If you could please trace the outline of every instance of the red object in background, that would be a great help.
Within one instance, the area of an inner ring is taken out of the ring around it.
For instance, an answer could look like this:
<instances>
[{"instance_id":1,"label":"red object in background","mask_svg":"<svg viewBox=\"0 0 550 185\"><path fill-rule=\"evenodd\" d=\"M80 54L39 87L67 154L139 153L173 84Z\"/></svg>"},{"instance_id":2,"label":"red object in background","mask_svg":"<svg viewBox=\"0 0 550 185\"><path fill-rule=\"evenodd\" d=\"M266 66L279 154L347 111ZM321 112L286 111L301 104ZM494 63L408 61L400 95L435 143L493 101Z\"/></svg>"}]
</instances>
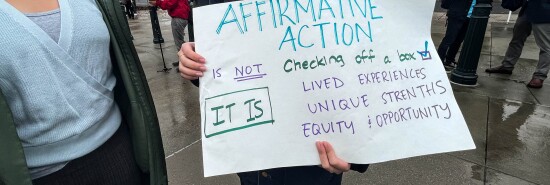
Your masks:
<instances>
[{"instance_id":1,"label":"red object in background","mask_svg":"<svg viewBox=\"0 0 550 185\"><path fill-rule=\"evenodd\" d=\"M174 18L179 18L183 19L188 20L190 11L190 6L188 2L188 0L157 0L156 3L157 6L164 10L167 10L169 15Z\"/></svg>"}]
</instances>

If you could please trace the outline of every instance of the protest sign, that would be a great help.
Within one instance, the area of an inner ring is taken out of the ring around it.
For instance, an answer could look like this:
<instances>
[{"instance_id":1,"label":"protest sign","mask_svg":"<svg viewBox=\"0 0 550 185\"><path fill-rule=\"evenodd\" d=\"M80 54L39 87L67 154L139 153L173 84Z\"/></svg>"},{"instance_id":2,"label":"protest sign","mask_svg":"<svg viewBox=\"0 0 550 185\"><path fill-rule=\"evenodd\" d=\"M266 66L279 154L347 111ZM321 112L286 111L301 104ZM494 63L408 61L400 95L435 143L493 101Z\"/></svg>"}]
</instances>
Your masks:
<instances>
[{"instance_id":1,"label":"protest sign","mask_svg":"<svg viewBox=\"0 0 550 185\"><path fill-rule=\"evenodd\" d=\"M368 164L416 156L476 148L471 137L431 38L431 19L436 0L248 0L195 8L194 13L196 52L205 57L208 70L200 80L200 95L204 175L209 176L271 168L320 164L315 144L318 140L329 141L342 159L352 163Z\"/></svg>"}]
</instances>

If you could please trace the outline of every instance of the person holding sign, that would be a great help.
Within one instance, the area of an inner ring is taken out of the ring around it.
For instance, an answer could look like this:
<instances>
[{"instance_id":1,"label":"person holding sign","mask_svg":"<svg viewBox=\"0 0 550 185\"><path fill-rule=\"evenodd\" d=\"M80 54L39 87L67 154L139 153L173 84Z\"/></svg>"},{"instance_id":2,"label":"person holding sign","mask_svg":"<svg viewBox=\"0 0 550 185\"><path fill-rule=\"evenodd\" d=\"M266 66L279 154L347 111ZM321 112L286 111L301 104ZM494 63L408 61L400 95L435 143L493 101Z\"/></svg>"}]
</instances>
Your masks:
<instances>
[{"instance_id":1,"label":"person holding sign","mask_svg":"<svg viewBox=\"0 0 550 185\"><path fill-rule=\"evenodd\" d=\"M339 158L331 144L325 141L317 141L316 146L321 164L320 166L311 166L289 167L250 172L238 173L242 185L269 184L301 185L305 184L326 185L336 185L341 184L342 178L342 173L351 170L357 171L363 173L366 171L369 165L351 164ZM183 43L181 50L178 52L179 60L179 72L182 77L189 80L195 80L203 76L203 72L207 70L205 65L206 61L202 56L195 52L195 42Z\"/></svg>"}]
</instances>

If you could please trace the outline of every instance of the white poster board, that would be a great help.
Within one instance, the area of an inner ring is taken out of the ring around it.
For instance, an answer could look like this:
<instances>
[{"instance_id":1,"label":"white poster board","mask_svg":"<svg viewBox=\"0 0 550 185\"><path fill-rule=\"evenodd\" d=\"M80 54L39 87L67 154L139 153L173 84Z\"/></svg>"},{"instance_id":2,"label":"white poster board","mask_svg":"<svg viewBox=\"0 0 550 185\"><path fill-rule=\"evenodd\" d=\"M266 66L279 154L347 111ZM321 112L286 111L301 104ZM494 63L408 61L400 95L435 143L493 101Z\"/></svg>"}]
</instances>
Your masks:
<instances>
[{"instance_id":1,"label":"white poster board","mask_svg":"<svg viewBox=\"0 0 550 185\"><path fill-rule=\"evenodd\" d=\"M205 57L208 70L200 80L200 93L204 175L209 176L271 168L320 164L315 144L318 140L329 141L341 158L351 163L367 164L430 154L470 149L476 148L456 102L446 74L431 39L431 19L436 0L249 0L207 6L194 9L196 52Z\"/></svg>"}]
</instances>

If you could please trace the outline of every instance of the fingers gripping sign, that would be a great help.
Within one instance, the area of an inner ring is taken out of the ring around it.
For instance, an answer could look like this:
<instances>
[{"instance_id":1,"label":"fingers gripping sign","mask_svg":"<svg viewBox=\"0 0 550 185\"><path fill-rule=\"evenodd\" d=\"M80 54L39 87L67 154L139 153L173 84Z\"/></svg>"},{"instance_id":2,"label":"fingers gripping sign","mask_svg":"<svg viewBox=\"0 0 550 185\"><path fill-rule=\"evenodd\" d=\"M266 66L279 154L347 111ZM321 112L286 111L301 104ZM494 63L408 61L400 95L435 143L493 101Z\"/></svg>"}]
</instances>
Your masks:
<instances>
[{"instance_id":1,"label":"fingers gripping sign","mask_svg":"<svg viewBox=\"0 0 550 185\"><path fill-rule=\"evenodd\" d=\"M350 164L343 160L338 157L337 156L335 151L331 144L325 141L317 141L316 144L317 149L321 163L321 167L328 171L332 173L338 174L349 171L351 166Z\"/></svg>"},{"instance_id":2,"label":"fingers gripping sign","mask_svg":"<svg viewBox=\"0 0 550 185\"><path fill-rule=\"evenodd\" d=\"M205 61L204 57L203 57L195 52L195 43L193 42L183 43L181 50L178 52L179 60L179 67L180 75L184 78L189 80L193 80L203 76L203 72L206 71Z\"/></svg>"}]
</instances>

